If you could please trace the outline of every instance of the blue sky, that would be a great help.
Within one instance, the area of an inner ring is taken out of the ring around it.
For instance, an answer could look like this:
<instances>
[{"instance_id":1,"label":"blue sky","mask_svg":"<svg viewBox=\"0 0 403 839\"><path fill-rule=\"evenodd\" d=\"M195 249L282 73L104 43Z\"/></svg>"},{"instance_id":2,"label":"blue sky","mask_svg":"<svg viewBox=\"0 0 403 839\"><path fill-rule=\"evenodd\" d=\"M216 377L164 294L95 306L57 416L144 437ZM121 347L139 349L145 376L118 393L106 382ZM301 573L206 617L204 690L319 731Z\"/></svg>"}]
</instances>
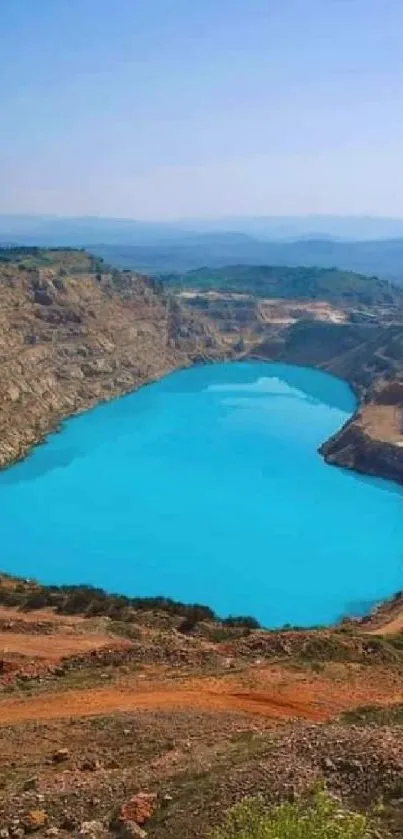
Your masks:
<instances>
[{"instance_id":1,"label":"blue sky","mask_svg":"<svg viewBox=\"0 0 403 839\"><path fill-rule=\"evenodd\" d=\"M0 134L0 212L24 212L104 215L153 219L230 215L323 213L403 216L403 0L1 0L0 96L2 127Z\"/></svg>"}]
</instances>

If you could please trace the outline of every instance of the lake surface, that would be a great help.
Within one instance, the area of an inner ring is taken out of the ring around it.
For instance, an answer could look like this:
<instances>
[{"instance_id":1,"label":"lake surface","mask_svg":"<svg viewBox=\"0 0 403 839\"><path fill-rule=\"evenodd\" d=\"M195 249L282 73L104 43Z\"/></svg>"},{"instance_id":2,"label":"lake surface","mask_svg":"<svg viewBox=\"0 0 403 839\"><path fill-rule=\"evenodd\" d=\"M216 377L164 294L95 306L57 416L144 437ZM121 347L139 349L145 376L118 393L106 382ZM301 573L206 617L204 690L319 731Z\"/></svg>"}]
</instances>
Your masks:
<instances>
[{"instance_id":1,"label":"lake surface","mask_svg":"<svg viewBox=\"0 0 403 839\"><path fill-rule=\"evenodd\" d=\"M125 594L143 596L163 594L184 601L208 604L220 614L252 614L267 626L328 624L346 613L363 614L376 601L403 587L403 491L391 483L359 476L325 464L316 448L343 424L354 409L355 399L347 384L319 371L294 366L252 362L202 366L172 374L161 381L66 422L61 433L54 434L25 461L0 474L1 569L18 575L32 576L46 583L89 583Z\"/></svg>"}]
</instances>

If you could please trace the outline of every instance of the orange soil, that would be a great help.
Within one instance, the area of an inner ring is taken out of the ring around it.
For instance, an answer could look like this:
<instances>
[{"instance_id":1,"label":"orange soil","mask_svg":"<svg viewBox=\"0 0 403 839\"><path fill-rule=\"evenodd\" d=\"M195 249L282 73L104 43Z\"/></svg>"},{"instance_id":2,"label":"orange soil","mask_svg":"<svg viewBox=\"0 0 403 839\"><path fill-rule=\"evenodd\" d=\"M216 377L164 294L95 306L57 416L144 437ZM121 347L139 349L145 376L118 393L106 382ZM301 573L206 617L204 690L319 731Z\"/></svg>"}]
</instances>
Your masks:
<instances>
[{"instance_id":1,"label":"orange soil","mask_svg":"<svg viewBox=\"0 0 403 839\"><path fill-rule=\"evenodd\" d=\"M403 611L402 611L394 617L388 621L368 630L366 630L365 634L374 635L389 635L398 634L403 632Z\"/></svg>"},{"instance_id":2,"label":"orange soil","mask_svg":"<svg viewBox=\"0 0 403 839\"><path fill-rule=\"evenodd\" d=\"M11 607L0 607L0 620L9 622L10 630L0 629L0 654L17 654L30 658L39 658L48 662L53 663L63 657L81 653L107 646L126 648L131 646L131 641L109 635L102 627L93 630L83 616L68 616L56 614L52 609L44 609L31 612L23 612ZM20 632L21 624L38 628L43 631L37 632L24 630Z\"/></svg>"},{"instance_id":3,"label":"orange soil","mask_svg":"<svg viewBox=\"0 0 403 839\"><path fill-rule=\"evenodd\" d=\"M214 711L230 711L263 716L277 720L282 720L299 718L319 722L336 716L344 710L367 704L384 705L403 701L403 686L398 679L390 677L386 671L376 671L366 676L359 668L350 670L339 679L332 670L327 677L320 677L313 674L305 675L277 667L255 671L251 677L237 678L232 677L191 679L180 683L166 682L146 685L137 678L128 678L113 686L83 690L73 690L26 698L8 698L0 701L0 725L32 720L47 720L68 717L94 716L122 712L133 712L137 710L185 708ZM246 680L250 683L246 690Z\"/></svg>"},{"instance_id":4,"label":"orange soil","mask_svg":"<svg viewBox=\"0 0 403 839\"><path fill-rule=\"evenodd\" d=\"M0 652L4 654L18 654L32 658L40 658L52 663L63 657L81 653L107 646L120 647L131 647L130 641L122 639L116 639L104 634L73 635L68 633L44 634L27 635L22 633L0 632Z\"/></svg>"},{"instance_id":5,"label":"orange soil","mask_svg":"<svg viewBox=\"0 0 403 839\"><path fill-rule=\"evenodd\" d=\"M17 620L28 624L44 622L54 624L59 624L63 626L73 626L85 623L87 619L82 616L69 616L57 614L51 609L43 609L26 612L21 611L16 608L7 606L0 606L0 620L5 620L10 621Z\"/></svg>"}]
</instances>

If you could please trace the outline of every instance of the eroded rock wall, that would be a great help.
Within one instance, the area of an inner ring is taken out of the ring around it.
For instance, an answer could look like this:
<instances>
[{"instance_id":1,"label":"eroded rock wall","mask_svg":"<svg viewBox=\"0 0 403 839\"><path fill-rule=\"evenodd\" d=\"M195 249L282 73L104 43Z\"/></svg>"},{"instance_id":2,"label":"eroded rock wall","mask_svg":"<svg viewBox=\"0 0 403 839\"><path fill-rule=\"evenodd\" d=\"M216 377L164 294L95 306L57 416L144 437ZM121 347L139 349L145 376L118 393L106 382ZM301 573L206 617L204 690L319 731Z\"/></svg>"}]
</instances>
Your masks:
<instances>
[{"instance_id":1,"label":"eroded rock wall","mask_svg":"<svg viewBox=\"0 0 403 839\"><path fill-rule=\"evenodd\" d=\"M146 278L132 274L95 270L92 258L82 253L78 262L73 260L74 252L56 253L48 265L0 264L0 466L4 466L25 455L31 446L40 440L64 418L99 402L127 392L172 370L202 360L212 360L224 354L225 348L217 331L198 315L163 293L159 286Z\"/></svg>"}]
</instances>

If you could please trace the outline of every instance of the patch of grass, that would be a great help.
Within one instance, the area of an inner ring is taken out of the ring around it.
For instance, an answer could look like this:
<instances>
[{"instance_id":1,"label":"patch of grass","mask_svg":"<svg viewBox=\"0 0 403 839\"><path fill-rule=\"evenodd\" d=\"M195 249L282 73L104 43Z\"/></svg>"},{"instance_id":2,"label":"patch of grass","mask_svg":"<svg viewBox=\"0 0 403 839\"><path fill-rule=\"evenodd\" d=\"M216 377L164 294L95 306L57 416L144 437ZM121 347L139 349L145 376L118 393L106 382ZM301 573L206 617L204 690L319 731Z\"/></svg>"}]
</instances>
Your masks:
<instances>
[{"instance_id":1,"label":"patch of grass","mask_svg":"<svg viewBox=\"0 0 403 839\"><path fill-rule=\"evenodd\" d=\"M312 661L327 661L331 660L342 661L347 661L351 660L355 657L356 653L355 649L343 640L335 635L331 636L316 635L312 634L305 643L299 654L300 658Z\"/></svg>"},{"instance_id":2,"label":"patch of grass","mask_svg":"<svg viewBox=\"0 0 403 839\"><path fill-rule=\"evenodd\" d=\"M366 636L361 633L343 633L336 631L331 634L312 633L298 653L298 657L307 661L317 661L361 662L369 665L381 662L396 664L403 664L403 635L379 636Z\"/></svg>"},{"instance_id":3,"label":"patch of grass","mask_svg":"<svg viewBox=\"0 0 403 839\"><path fill-rule=\"evenodd\" d=\"M112 620L108 628L112 634L121 637L131 640L137 640L141 639L142 635L141 630L137 625L133 625L132 623L123 621L116 621Z\"/></svg>"},{"instance_id":4,"label":"patch of grass","mask_svg":"<svg viewBox=\"0 0 403 839\"><path fill-rule=\"evenodd\" d=\"M322 790L315 795L310 802L284 803L267 810L261 798L247 799L229 810L221 827L215 829L210 835L210 839L370 839L376 835L370 826L369 821L364 815L342 809L339 802Z\"/></svg>"},{"instance_id":5,"label":"patch of grass","mask_svg":"<svg viewBox=\"0 0 403 839\"><path fill-rule=\"evenodd\" d=\"M403 726L403 703L383 707L375 706L362 706L353 710L347 711L342 714L341 719L344 723L357 725L396 726Z\"/></svg>"},{"instance_id":6,"label":"patch of grass","mask_svg":"<svg viewBox=\"0 0 403 839\"><path fill-rule=\"evenodd\" d=\"M399 652L403 651L403 632L398 634L389 635L384 638L384 641L388 644L395 650Z\"/></svg>"},{"instance_id":7,"label":"patch of grass","mask_svg":"<svg viewBox=\"0 0 403 839\"><path fill-rule=\"evenodd\" d=\"M251 634L251 630L248 628L237 627L203 622L197 626L198 635L214 643L220 643L228 641L234 641L246 637Z\"/></svg>"}]
</instances>

